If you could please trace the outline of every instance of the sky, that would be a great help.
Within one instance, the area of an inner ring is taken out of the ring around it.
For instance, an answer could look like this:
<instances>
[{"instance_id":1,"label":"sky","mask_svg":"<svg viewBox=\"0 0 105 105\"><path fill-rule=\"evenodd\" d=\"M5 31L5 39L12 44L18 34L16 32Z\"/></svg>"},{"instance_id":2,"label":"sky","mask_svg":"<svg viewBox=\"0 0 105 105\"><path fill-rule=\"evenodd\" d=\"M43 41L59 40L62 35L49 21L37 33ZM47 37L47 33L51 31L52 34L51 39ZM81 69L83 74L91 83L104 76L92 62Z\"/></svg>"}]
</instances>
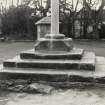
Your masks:
<instances>
[{"instance_id":1,"label":"sky","mask_svg":"<svg viewBox=\"0 0 105 105\"><path fill-rule=\"evenodd\" d=\"M12 0L0 0L0 5L3 5L5 8L5 4L7 8L11 5L12 5ZM13 0L13 4L16 5L17 4L17 0ZM20 1L21 0L19 0L19 1Z\"/></svg>"},{"instance_id":2,"label":"sky","mask_svg":"<svg viewBox=\"0 0 105 105\"><path fill-rule=\"evenodd\" d=\"M10 4L11 6L12 4L12 0L0 0L0 4L1 4L1 2L4 7L6 3L7 5L6 7L8 8ZM82 8L82 4L80 3L79 2L78 9L78 10ZM17 4L17 0L13 0L13 4L16 5ZM78 0L73 0L73 4L74 2L74 5L76 5L76 1ZM23 0L19 0L19 4L21 4L21 1ZM97 10L100 4L99 4L96 6L97 8ZM72 0L67 0L68 2L72 1ZM44 1L46 0L42 0ZM94 1L96 0L92 0ZM80 0L80 1L81 1L82 0ZM6 2L6 1L7 1L8 2ZM95 7L94 7L94 8L95 8Z\"/></svg>"}]
</instances>

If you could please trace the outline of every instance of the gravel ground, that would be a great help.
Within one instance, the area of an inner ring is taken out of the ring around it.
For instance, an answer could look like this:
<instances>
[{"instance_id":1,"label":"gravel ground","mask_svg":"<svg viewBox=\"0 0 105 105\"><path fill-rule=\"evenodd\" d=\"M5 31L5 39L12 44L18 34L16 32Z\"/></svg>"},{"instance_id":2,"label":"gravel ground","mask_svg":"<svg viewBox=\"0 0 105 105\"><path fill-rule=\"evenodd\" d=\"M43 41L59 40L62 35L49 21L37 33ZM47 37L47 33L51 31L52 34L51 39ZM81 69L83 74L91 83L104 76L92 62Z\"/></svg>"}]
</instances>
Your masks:
<instances>
[{"instance_id":1,"label":"gravel ground","mask_svg":"<svg viewBox=\"0 0 105 105\"><path fill-rule=\"evenodd\" d=\"M54 92L50 95L33 94L21 93L13 93L4 91L0 91L0 105L34 105L104 105L105 103L105 89L95 88L91 88L93 89L73 89L65 90L52 91ZM20 42L12 43L14 42L9 43L5 42L6 43L0 43L0 62L3 62L3 60L14 57L15 56L21 51L33 48L34 44L33 42ZM95 51L96 55L101 56L105 56L105 41L74 41L74 45L77 47L84 48L85 50L94 51Z\"/></svg>"},{"instance_id":2,"label":"gravel ground","mask_svg":"<svg viewBox=\"0 0 105 105\"><path fill-rule=\"evenodd\" d=\"M33 48L34 44L35 43L29 42L6 42L4 43L0 43L0 63L4 62L2 61L8 59L9 59L14 57L20 53L20 51L22 51Z\"/></svg>"},{"instance_id":3,"label":"gravel ground","mask_svg":"<svg viewBox=\"0 0 105 105\"><path fill-rule=\"evenodd\" d=\"M94 51L97 57L98 56L105 56L105 41L104 40L102 41L74 41L74 46L82 48L89 51Z\"/></svg>"},{"instance_id":4,"label":"gravel ground","mask_svg":"<svg viewBox=\"0 0 105 105\"><path fill-rule=\"evenodd\" d=\"M84 89L80 90L74 89L68 89L70 90L61 91L63 90L57 91L55 91L51 94L53 95L47 95L35 94L19 93L8 93L4 95L6 95L5 97L3 96L0 100L0 105L25 105L23 104L28 105L105 105L105 89L89 89L91 90L87 89L83 90Z\"/></svg>"}]
</instances>

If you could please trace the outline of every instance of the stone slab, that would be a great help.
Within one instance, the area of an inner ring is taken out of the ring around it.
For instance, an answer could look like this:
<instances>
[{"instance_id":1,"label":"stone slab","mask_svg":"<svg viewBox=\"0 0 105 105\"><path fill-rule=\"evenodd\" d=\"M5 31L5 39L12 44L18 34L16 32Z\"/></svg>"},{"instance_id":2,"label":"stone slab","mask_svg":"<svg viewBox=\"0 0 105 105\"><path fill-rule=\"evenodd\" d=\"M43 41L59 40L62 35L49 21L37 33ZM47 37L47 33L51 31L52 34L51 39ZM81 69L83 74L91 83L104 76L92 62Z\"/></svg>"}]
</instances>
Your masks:
<instances>
[{"instance_id":1,"label":"stone slab","mask_svg":"<svg viewBox=\"0 0 105 105\"><path fill-rule=\"evenodd\" d=\"M17 57L13 59L8 60L3 63L4 67L10 67L25 68L36 68L51 69L58 69L62 70L65 69L72 70L70 69L85 70L95 70L95 54L92 52L84 52L83 56L81 60L65 60L67 59L61 60L52 60L46 59L48 60L44 59L35 59L37 60L33 59L26 59L28 60L24 59L19 59L21 58Z\"/></svg>"},{"instance_id":2,"label":"stone slab","mask_svg":"<svg viewBox=\"0 0 105 105\"><path fill-rule=\"evenodd\" d=\"M78 60L82 58L84 51L83 49L77 48L73 48L70 52L56 53L58 52L54 53L43 53L34 51L34 49L33 49L26 51L20 53L20 58L23 59L52 59L50 60L57 59L67 59Z\"/></svg>"},{"instance_id":3,"label":"stone slab","mask_svg":"<svg viewBox=\"0 0 105 105\"><path fill-rule=\"evenodd\" d=\"M3 68L3 65L2 65L0 70L1 70L0 72L1 74L6 76L6 78L11 78L11 77L16 79L17 78L22 78L20 79L25 78L29 79L33 78L38 81L58 81L60 82L69 81L67 80L72 81L77 80L81 80L81 78L85 78L84 79L87 80L86 78L89 78L93 76L93 71L86 71L82 70L84 71L70 70L72 71L66 70L59 70L51 69L53 70L49 69L31 69L25 68L27 69L23 68Z\"/></svg>"}]
</instances>

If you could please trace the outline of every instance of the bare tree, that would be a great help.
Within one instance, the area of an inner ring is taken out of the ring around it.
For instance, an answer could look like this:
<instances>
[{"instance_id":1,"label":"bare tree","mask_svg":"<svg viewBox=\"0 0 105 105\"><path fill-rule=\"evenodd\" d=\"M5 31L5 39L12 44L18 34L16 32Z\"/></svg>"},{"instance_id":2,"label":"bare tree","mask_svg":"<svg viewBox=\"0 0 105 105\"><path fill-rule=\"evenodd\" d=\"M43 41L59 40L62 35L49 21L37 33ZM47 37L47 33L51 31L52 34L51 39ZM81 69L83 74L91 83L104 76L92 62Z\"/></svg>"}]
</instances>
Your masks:
<instances>
[{"instance_id":1,"label":"bare tree","mask_svg":"<svg viewBox=\"0 0 105 105\"><path fill-rule=\"evenodd\" d=\"M19 4L19 0L17 0L17 8Z\"/></svg>"},{"instance_id":2,"label":"bare tree","mask_svg":"<svg viewBox=\"0 0 105 105\"><path fill-rule=\"evenodd\" d=\"M12 7L14 5L14 1L12 0Z\"/></svg>"},{"instance_id":3,"label":"bare tree","mask_svg":"<svg viewBox=\"0 0 105 105\"><path fill-rule=\"evenodd\" d=\"M5 0L5 10L7 10L7 0Z\"/></svg>"},{"instance_id":4,"label":"bare tree","mask_svg":"<svg viewBox=\"0 0 105 105\"><path fill-rule=\"evenodd\" d=\"M98 25L99 25L99 23L101 23L102 21L103 14L102 14L103 13L103 9L105 5L105 0L86 0L85 4L89 8L88 11L91 14L91 19L93 22L94 33L96 38L98 38L100 36L98 35ZM101 4L99 5L99 3ZM99 7L98 6L99 6ZM98 8L97 8L98 7Z\"/></svg>"}]
</instances>

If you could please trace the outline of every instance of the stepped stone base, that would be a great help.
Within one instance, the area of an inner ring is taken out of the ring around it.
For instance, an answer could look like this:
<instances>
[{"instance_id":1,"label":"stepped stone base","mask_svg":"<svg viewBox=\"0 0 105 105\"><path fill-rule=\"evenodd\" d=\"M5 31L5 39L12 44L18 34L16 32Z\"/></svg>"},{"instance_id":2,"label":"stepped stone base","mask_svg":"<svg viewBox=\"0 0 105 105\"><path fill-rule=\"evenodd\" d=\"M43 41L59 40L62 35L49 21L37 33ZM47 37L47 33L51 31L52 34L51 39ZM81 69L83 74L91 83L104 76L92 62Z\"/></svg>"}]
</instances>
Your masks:
<instances>
[{"instance_id":1,"label":"stepped stone base","mask_svg":"<svg viewBox=\"0 0 105 105\"><path fill-rule=\"evenodd\" d=\"M84 52L83 57L79 60L62 59L58 60L60 59L52 59L54 60L50 59L52 60L48 59L21 59L18 57L16 57L16 58L5 61L4 60L3 66L6 67L10 67L25 68L36 68L51 69L57 69L62 70L66 69L70 70L74 69L75 70L95 70L95 54L92 52Z\"/></svg>"},{"instance_id":2,"label":"stepped stone base","mask_svg":"<svg viewBox=\"0 0 105 105\"><path fill-rule=\"evenodd\" d=\"M78 83L94 84L105 84L105 58L103 57L96 57L94 52L89 52L85 51L82 49L73 48L73 43L71 38L65 38L65 36L61 34L60 35L56 35L50 36L52 35L46 35L45 38L39 40L35 45L35 49L29 50L30 51L21 52L20 55L12 59L4 61L2 65L0 67L0 79L3 80L5 79L6 80L14 79L14 81L17 79L28 79L35 82L39 82L42 81L47 83L53 86L64 87L70 87L70 84L74 83L74 84ZM1 81L0 83L1 85Z\"/></svg>"},{"instance_id":3,"label":"stepped stone base","mask_svg":"<svg viewBox=\"0 0 105 105\"><path fill-rule=\"evenodd\" d=\"M56 69L58 70L52 69L54 70L44 69L30 69L14 68L3 68L2 64L0 70L0 76L1 74L4 78L13 79L32 79L32 78L36 81L42 81L53 82L51 83L56 82L58 82L58 85L60 82L60 86L62 84L64 84L64 82L81 82L85 83L83 82L92 83L98 83L105 84L105 58L103 57L96 57L96 67L95 71L91 71L87 70L89 71L81 70L83 71L73 70L60 70Z\"/></svg>"}]
</instances>

